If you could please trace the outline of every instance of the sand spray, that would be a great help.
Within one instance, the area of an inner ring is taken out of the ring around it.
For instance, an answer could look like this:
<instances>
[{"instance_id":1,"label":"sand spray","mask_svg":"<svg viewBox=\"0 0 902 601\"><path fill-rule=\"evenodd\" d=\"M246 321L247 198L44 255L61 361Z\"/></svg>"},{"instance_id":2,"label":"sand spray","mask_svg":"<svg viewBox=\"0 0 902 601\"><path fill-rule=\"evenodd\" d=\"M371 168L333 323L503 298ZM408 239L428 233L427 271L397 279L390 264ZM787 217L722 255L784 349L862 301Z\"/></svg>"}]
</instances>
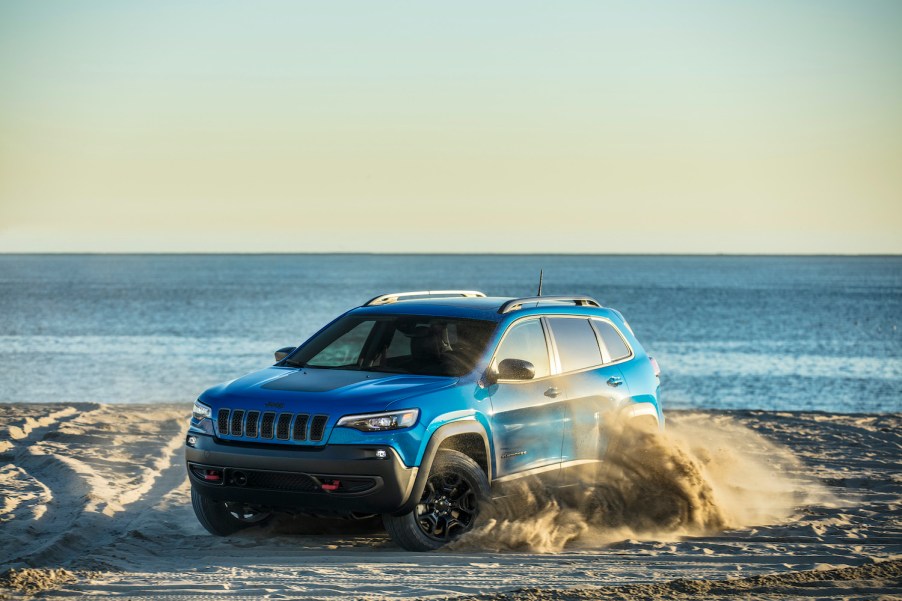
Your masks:
<instances>
[{"instance_id":1,"label":"sand spray","mask_svg":"<svg viewBox=\"0 0 902 601\"><path fill-rule=\"evenodd\" d=\"M804 475L804 469L789 449L775 444L726 415L688 414L670 422L664 432L643 430L620 422L607 425L611 442L604 460L581 485L552 489L532 478L518 481L508 495L494 501L480 517L476 527L451 545L452 550L520 550L536 552L556 552L567 546L593 546L627 539L674 540L683 536L708 535L727 530L786 522L800 506L828 501L829 495L824 487Z\"/></svg>"}]
</instances>

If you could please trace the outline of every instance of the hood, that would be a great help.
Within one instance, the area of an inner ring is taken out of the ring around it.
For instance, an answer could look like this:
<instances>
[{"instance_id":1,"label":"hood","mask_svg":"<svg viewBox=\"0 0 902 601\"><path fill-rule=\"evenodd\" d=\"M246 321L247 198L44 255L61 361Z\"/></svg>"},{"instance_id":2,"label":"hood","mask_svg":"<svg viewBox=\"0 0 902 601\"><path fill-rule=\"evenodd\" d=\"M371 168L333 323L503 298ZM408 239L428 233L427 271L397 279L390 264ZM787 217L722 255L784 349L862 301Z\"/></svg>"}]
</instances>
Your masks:
<instances>
[{"instance_id":1,"label":"hood","mask_svg":"<svg viewBox=\"0 0 902 601\"><path fill-rule=\"evenodd\" d=\"M385 410L391 404L406 398L452 386L458 379L453 377L426 376L326 369L270 367L208 390L200 397L202 401L216 408L225 404L250 410L281 410L311 413L336 414Z\"/></svg>"}]
</instances>

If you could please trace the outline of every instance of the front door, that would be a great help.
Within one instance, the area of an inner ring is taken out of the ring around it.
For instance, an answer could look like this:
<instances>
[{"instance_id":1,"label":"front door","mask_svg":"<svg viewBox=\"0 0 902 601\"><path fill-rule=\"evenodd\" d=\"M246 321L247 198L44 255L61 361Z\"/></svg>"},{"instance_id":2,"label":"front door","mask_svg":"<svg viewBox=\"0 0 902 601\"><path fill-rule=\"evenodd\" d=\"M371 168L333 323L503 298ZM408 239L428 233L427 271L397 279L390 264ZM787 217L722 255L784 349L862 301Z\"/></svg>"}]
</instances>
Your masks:
<instances>
[{"instance_id":1,"label":"front door","mask_svg":"<svg viewBox=\"0 0 902 601\"><path fill-rule=\"evenodd\" d=\"M513 323L503 337L493 358L494 369L503 359L517 359L529 361L535 368L535 377L530 380L500 380L489 388L493 410L492 425L495 442L496 480L512 480L524 475L535 475L555 481L560 466L564 393L556 376L552 376L551 362L545 330L541 318L527 318Z\"/></svg>"}]
</instances>

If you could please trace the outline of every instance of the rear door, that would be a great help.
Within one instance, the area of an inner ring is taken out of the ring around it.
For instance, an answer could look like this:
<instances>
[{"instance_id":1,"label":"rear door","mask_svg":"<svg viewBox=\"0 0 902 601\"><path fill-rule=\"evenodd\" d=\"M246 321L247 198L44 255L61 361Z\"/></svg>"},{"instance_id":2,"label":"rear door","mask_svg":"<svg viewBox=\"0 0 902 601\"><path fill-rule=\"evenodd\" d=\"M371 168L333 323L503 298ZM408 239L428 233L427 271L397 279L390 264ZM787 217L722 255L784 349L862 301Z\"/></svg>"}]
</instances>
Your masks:
<instances>
[{"instance_id":1,"label":"rear door","mask_svg":"<svg viewBox=\"0 0 902 601\"><path fill-rule=\"evenodd\" d=\"M535 366L535 378L531 380L500 380L489 389L493 409L492 424L496 455L495 460L497 480L512 480L527 473L556 481L560 461L564 396L558 380L553 374L547 334L540 317L522 319L511 324L499 344L493 358L494 368L504 359L519 359L528 361Z\"/></svg>"},{"instance_id":2,"label":"rear door","mask_svg":"<svg viewBox=\"0 0 902 601\"><path fill-rule=\"evenodd\" d=\"M608 438L605 426L623 399L629 395L628 387L619 368L611 362L603 345L598 342L600 337L593 324L595 320L582 316L556 316L547 318L561 374L560 379L565 396L561 453L562 469L562 483L567 484L582 481L595 481L598 466L607 448Z\"/></svg>"}]
</instances>

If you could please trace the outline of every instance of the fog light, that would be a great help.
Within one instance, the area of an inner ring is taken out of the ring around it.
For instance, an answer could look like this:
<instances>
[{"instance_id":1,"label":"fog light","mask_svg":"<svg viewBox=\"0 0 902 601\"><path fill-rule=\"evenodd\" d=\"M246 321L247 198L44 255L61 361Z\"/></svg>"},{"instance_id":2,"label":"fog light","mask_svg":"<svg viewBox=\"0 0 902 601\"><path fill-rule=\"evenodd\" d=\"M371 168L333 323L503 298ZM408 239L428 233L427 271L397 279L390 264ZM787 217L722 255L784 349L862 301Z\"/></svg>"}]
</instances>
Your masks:
<instances>
[{"instance_id":1,"label":"fog light","mask_svg":"<svg viewBox=\"0 0 902 601\"><path fill-rule=\"evenodd\" d=\"M387 452L383 449L380 449L376 450L376 457L381 459L385 459L387 456Z\"/></svg>"},{"instance_id":2,"label":"fog light","mask_svg":"<svg viewBox=\"0 0 902 601\"><path fill-rule=\"evenodd\" d=\"M186 441L187 445L193 447L197 444L197 440L196 436L190 435L188 435Z\"/></svg>"}]
</instances>

